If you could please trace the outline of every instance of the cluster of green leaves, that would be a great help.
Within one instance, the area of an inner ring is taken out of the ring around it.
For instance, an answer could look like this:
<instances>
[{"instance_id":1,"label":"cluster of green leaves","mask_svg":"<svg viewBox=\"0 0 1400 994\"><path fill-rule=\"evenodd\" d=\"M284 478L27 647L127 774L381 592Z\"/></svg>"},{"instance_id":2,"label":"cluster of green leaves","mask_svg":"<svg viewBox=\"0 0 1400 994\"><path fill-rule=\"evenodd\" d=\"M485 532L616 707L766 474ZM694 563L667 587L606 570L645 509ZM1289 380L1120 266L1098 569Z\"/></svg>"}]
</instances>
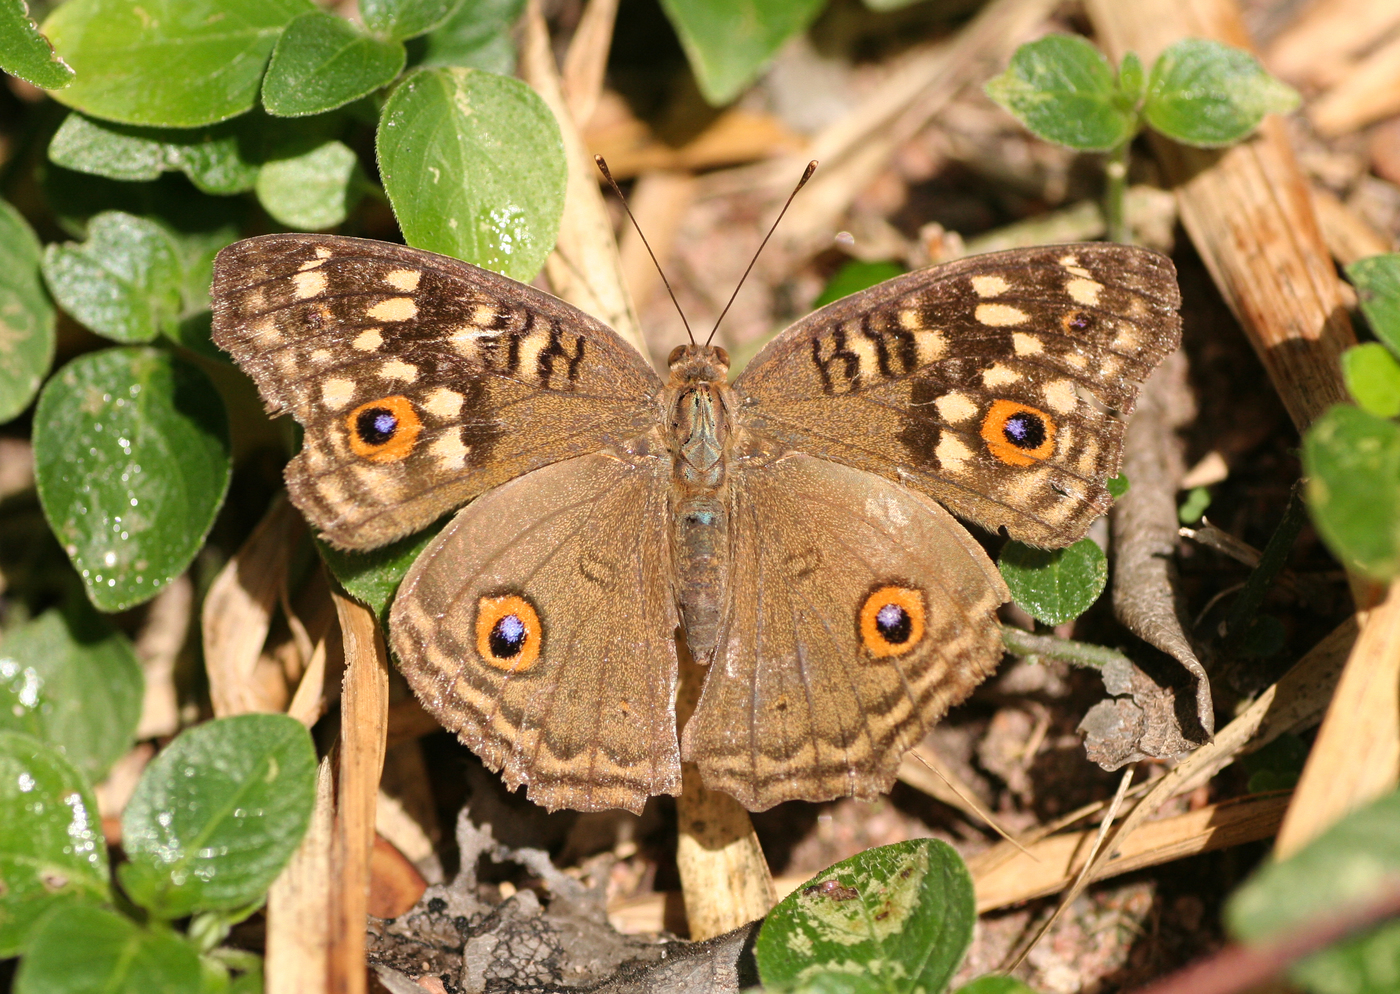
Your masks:
<instances>
[{"instance_id":1,"label":"cluster of green leaves","mask_svg":"<svg viewBox=\"0 0 1400 994\"><path fill-rule=\"evenodd\" d=\"M1313 424L1304 437L1303 456L1309 508L1321 536L1336 556L1352 568L1383 583L1400 576L1400 357L1400 253L1362 259L1345 268L1356 289L1361 309L1378 341L1351 347L1341 358L1346 387L1357 405L1335 405Z\"/></svg>"}]
</instances>

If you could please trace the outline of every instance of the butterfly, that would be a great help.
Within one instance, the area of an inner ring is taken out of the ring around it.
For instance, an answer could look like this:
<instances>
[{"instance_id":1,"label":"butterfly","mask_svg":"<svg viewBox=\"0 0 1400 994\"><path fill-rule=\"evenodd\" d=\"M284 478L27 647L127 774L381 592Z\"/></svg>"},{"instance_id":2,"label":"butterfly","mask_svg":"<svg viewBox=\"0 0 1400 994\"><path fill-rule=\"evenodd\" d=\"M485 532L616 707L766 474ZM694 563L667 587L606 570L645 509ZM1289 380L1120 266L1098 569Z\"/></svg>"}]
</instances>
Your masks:
<instances>
[{"instance_id":1,"label":"butterfly","mask_svg":"<svg viewBox=\"0 0 1400 994\"><path fill-rule=\"evenodd\" d=\"M240 241L218 253L212 290L214 339L253 378L270 412L289 413L305 427L302 450L285 468L289 496L332 545L373 550L457 512L410 568L392 604L389 639L401 670L425 707L514 787L548 808L639 810L649 796L680 791L682 761L696 763L705 783L760 811L785 800L875 796L891 787L902 755L997 666L1003 652L995 612L1010 596L992 560L956 517L1042 548L1069 545L1113 502L1103 482L1118 471L1124 424L1140 384L1180 339L1179 294L1171 261L1154 251L1114 244L1054 245L967 258L893 279L824 307L778 334L730 384L724 348L687 344L672 351L667 380L605 324L542 291L451 258L390 243L317 234L273 234ZM707 673L694 714L676 734L678 640Z\"/></svg>"}]
</instances>

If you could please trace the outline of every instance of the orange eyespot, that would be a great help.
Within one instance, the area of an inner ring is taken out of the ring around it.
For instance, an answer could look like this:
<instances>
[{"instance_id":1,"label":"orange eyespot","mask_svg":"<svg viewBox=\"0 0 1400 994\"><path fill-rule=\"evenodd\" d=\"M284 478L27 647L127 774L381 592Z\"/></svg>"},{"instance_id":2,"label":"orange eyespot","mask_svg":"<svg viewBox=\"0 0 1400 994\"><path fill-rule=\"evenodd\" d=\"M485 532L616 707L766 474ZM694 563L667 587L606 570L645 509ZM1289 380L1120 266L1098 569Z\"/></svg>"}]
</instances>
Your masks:
<instances>
[{"instance_id":1,"label":"orange eyespot","mask_svg":"<svg viewBox=\"0 0 1400 994\"><path fill-rule=\"evenodd\" d=\"M1050 415L1038 409L1006 399L998 399L992 403L983 421L980 433L992 455L1005 464L1021 467L1029 466L1050 456L1054 450L1055 421Z\"/></svg>"},{"instance_id":2,"label":"orange eyespot","mask_svg":"<svg viewBox=\"0 0 1400 994\"><path fill-rule=\"evenodd\" d=\"M377 463L389 463L401 460L411 453L422 426L421 421L410 401L405 396L396 395L368 402L356 408L347 415L346 421L351 449L356 455Z\"/></svg>"},{"instance_id":3,"label":"orange eyespot","mask_svg":"<svg viewBox=\"0 0 1400 994\"><path fill-rule=\"evenodd\" d=\"M901 655L911 650L920 643L925 633L926 608L923 592L917 589L891 585L878 588L867 596L859 611L859 632L862 645L873 657L884 658Z\"/></svg>"},{"instance_id":4,"label":"orange eyespot","mask_svg":"<svg viewBox=\"0 0 1400 994\"><path fill-rule=\"evenodd\" d=\"M542 628L537 611L526 599L516 594L493 597L483 597L478 600L476 622L477 650L482 659L493 667L512 673L527 672L538 660L542 642Z\"/></svg>"}]
</instances>

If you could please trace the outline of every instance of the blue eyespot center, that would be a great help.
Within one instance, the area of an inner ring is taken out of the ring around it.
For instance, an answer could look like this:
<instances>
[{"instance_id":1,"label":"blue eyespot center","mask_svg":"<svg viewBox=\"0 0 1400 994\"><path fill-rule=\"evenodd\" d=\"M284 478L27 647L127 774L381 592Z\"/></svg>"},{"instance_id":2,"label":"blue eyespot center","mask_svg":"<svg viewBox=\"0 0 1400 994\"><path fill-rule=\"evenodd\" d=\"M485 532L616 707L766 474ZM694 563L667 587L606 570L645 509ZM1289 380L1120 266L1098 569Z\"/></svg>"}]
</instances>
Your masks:
<instances>
[{"instance_id":1,"label":"blue eyespot center","mask_svg":"<svg viewBox=\"0 0 1400 994\"><path fill-rule=\"evenodd\" d=\"M1006 418L1003 427L1003 434L1007 441L1018 448L1034 451L1044 444L1046 437L1046 428L1042 419L1030 412L1020 411Z\"/></svg>"},{"instance_id":2,"label":"blue eyespot center","mask_svg":"<svg viewBox=\"0 0 1400 994\"><path fill-rule=\"evenodd\" d=\"M912 632L912 620L908 612L899 604L887 603L876 612L875 624L880 635L891 645L901 645L909 640Z\"/></svg>"},{"instance_id":3,"label":"blue eyespot center","mask_svg":"<svg viewBox=\"0 0 1400 994\"><path fill-rule=\"evenodd\" d=\"M526 641L527 631L525 623L517 614L507 614L497 620L490 633L490 649L497 658L504 659L512 658L520 653Z\"/></svg>"},{"instance_id":4,"label":"blue eyespot center","mask_svg":"<svg viewBox=\"0 0 1400 994\"><path fill-rule=\"evenodd\" d=\"M392 411L381 407L371 407L360 412L356 419L356 431L361 441L367 445L374 446L382 445L393 438L399 427L399 419Z\"/></svg>"}]
</instances>

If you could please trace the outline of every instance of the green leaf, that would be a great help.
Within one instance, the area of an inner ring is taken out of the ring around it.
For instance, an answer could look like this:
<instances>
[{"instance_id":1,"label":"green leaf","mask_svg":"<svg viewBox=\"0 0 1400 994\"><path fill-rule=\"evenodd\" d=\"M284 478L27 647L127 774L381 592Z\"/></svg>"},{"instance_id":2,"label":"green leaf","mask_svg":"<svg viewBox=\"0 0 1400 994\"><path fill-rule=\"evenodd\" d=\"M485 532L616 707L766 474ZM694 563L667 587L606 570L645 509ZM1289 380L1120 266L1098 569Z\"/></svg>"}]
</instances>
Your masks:
<instances>
[{"instance_id":1,"label":"green leaf","mask_svg":"<svg viewBox=\"0 0 1400 994\"><path fill-rule=\"evenodd\" d=\"M1138 126L1135 113L1120 105L1119 91L1111 65L1101 52L1085 39L1077 35L1053 34L1017 48L1006 71L988 82L984 89L988 96L1018 119L1029 131L1043 139L1083 151L1109 151L1132 138Z\"/></svg>"},{"instance_id":2,"label":"green leaf","mask_svg":"<svg viewBox=\"0 0 1400 994\"><path fill-rule=\"evenodd\" d=\"M28 735L0 730L0 879L5 885L0 891L0 958L16 955L26 943L35 924L50 909L63 903L102 902L109 899L107 851L96 804L85 778L56 749Z\"/></svg>"},{"instance_id":3,"label":"green leaf","mask_svg":"<svg viewBox=\"0 0 1400 994\"><path fill-rule=\"evenodd\" d=\"M956 990L955 994L1036 994L1035 990L1019 980L1009 977L989 974L978 978Z\"/></svg>"},{"instance_id":4,"label":"green leaf","mask_svg":"<svg viewBox=\"0 0 1400 994\"><path fill-rule=\"evenodd\" d=\"M219 395L205 374L189 362L152 348L120 348L79 356L49 381L40 397L33 434L37 489L46 518L83 580L90 600L102 611L119 611L148 599L186 568L202 544L227 489L230 471L227 419Z\"/></svg>"},{"instance_id":5,"label":"green leaf","mask_svg":"<svg viewBox=\"0 0 1400 994\"><path fill-rule=\"evenodd\" d=\"M58 55L30 18L25 0L0 0L0 69L38 87L53 90L69 85L75 72Z\"/></svg>"},{"instance_id":6,"label":"green leaf","mask_svg":"<svg viewBox=\"0 0 1400 994\"><path fill-rule=\"evenodd\" d=\"M827 980L835 981L834 989L855 992L885 992L942 991L957 968L971 940L976 914L972 879L953 847L935 839L920 839L871 849L831 866L779 903L763 923L753 952L764 987L806 985L828 990Z\"/></svg>"},{"instance_id":7,"label":"green leaf","mask_svg":"<svg viewBox=\"0 0 1400 994\"><path fill-rule=\"evenodd\" d=\"M231 118L254 107L265 65L284 27L297 15L316 9L309 0L141 0L69 0L53 11L43 29L78 74L73 84L54 95L64 104L98 117L122 123L168 127L195 127Z\"/></svg>"},{"instance_id":8,"label":"green leaf","mask_svg":"<svg viewBox=\"0 0 1400 994\"><path fill-rule=\"evenodd\" d=\"M345 18L322 12L311 12L298 17L289 24L274 50L262 87L264 105L270 113L285 117L298 117L325 112L344 105L376 90L395 79L404 66L406 54L402 45L394 41L384 41L365 34Z\"/></svg>"},{"instance_id":9,"label":"green leaf","mask_svg":"<svg viewBox=\"0 0 1400 994\"><path fill-rule=\"evenodd\" d=\"M1140 58L1133 51L1127 51L1119 65L1117 82L1119 106L1126 111L1134 110L1145 95L1146 87L1146 78Z\"/></svg>"},{"instance_id":10,"label":"green leaf","mask_svg":"<svg viewBox=\"0 0 1400 994\"><path fill-rule=\"evenodd\" d=\"M703 95L712 106L720 106L733 100L757 76L783 43L805 30L823 7L823 0L661 0L662 6L675 29Z\"/></svg>"},{"instance_id":11,"label":"green leaf","mask_svg":"<svg viewBox=\"0 0 1400 994\"><path fill-rule=\"evenodd\" d=\"M1309 509L1318 530L1330 550L1345 563L1383 582L1400 573L1400 425L1355 407L1340 404L1330 409L1310 427L1304 438L1303 457Z\"/></svg>"},{"instance_id":12,"label":"green leaf","mask_svg":"<svg viewBox=\"0 0 1400 994\"><path fill-rule=\"evenodd\" d=\"M93 331L120 342L148 342L175 323L180 313L182 274L176 245L166 229L154 221L112 210L95 216L90 223L87 242L48 245L41 266L50 291L64 310Z\"/></svg>"},{"instance_id":13,"label":"green leaf","mask_svg":"<svg viewBox=\"0 0 1400 994\"><path fill-rule=\"evenodd\" d=\"M1343 354L1341 365L1347 390L1361 408L1379 417L1392 418L1400 414L1400 362L1392 352L1380 343L1364 343L1347 349Z\"/></svg>"},{"instance_id":14,"label":"green leaf","mask_svg":"<svg viewBox=\"0 0 1400 994\"><path fill-rule=\"evenodd\" d=\"M181 734L148 766L122 816L123 845L131 861L118 871L122 884L134 902L169 920L203 910L229 910L257 901L290 858L308 826L314 800L316 756L308 730L293 718L278 714L243 714L201 724Z\"/></svg>"},{"instance_id":15,"label":"green leaf","mask_svg":"<svg viewBox=\"0 0 1400 994\"><path fill-rule=\"evenodd\" d=\"M813 308L819 308L842 298L903 274L906 270L897 263L886 261L867 262L858 260L849 260L839 269L813 303Z\"/></svg>"},{"instance_id":16,"label":"green leaf","mask_svg":"<svg viewBox=\"0 0 1400 994\"><path fill-rule=\"evenodd\" d=\"M1105 485L1108 490L1115 501L1122 498L1129 491L1131 486L1129 478L1124 473L1120 473L1115 476L1105 481Z\"/></svg>"},{"instance_id":17,"label":"green leaf","mask_svg":"<svg viewBox=\"0 0 1400 994\"><path fill-rule=\"evenodd\" d=\"M1198 486L1189 491L1178 509L1178 518L1181 524L1186 525L1199 521L1212 502L1212 498L1209 489L1203 486Z\"/></svg>"},{"instance_id":18,"label":"green leaf","mask_svg":"<svg viewBox=\"0 0 1400 994\"><path fill-rule=\"evenodd\" d=\"M1106 558L1102 550L1090 539L1082 539L1068 547L1056 550L1037 549L1014 541L1007 542L1000 555L998 565L1016 603L1035 618L1049 625L1057 625L1077 617L1095 602L1106 585L1107 571Z\"/></svg>"},{"instance_id":19,"label":"green leaf","mask_svg":"<svg viewBox=\"0 0 1400 994\"><path fill-rule=\"evenodd\" d=\"M68 169L128 182L152 180L167 171L181 171L202 191L219 195L239 193L252 188L257 175L258 163L247 161L241 153L249 130L244 118L199 129L150 128L99 121L78 113L69 114L48 145L49 160Z\"/></svg>"},{"instance_id":20,"label":"green leaf","mask_svg":"<svg viewBox=\"0 0 1400 994\"><path fill-rule=\"evenodd\" d=\"M1301 101L1295 90L1269 75L1257 61L1246 52L1209 39L1187 38L1174 43L1159 56L1151 71L1143 114L1149 126L1178 142L1208 148L1231 145L1252 133L1267 113L1290 113Z\"/></svg>"},{"instance_id":21,"label":"green leaf","mask_svg":"<svg viewBox=\"0 0 1400 994\"><path fill-rule=\"evenodd\" d=\"M455 12L462 0L360 0L359 7L360 14L365 24L370 30L383 37L402 40L424 34L440 26Z\"/></svg>"},{"instance_id":22,"label":"green leaf","mask_svg":"<svg viewBox=\"0 0 1400 994\"><path fill-rule=\"evenodd\" d=\"M515 67L515 47L510 32L524 10L525 0L465 0L441 26L409 43L412 61L423 68L454 66L479 69L506 75L514 74Z\"/></svg>"},{"instance_id":23,"label":"green leaf","mask_svg":"<svg viewBox=\"0 0 1400 994\"><path fill-rule=\"evenodd\" d=\"M303 155L270 162L263 167L256 186L259 201L271 216L280 223L294 229L317 230L335 227L343 222L366 188L364 182L358 182L358 162L353 151L340 141L330 141Z\"/></svg>"},{"instance_id":24,"label":"green leaf","mask_svg":"<svg viewBox=\"0 0 1400 994\"><path fill-rule=\"evenodd\" d=\"M559 129L545 103L522 81L477 70L455 68L418 71L398 86L384 108L378 131L377 146L382 181L408 244L459 258L522 281L532 280L554 244L563 207L566 167Z\"/></svg>"},{"instance_id":25,"label":"green leaf","mask_svg":"<svg viewBox=\"0 0 1400 994\"><path fill-rule=\"evenodd\" d=\"M15 977L15 994L201 994L205 992L203 967L194 948L171 931L148 931L126 917L100 908L74 907L55 913L39 927Z\"/></svg>"},{"instance_id":26,"label":"green leaf","mask_svg":"<svg viewBox=\"0 0 1400 994\"><path fill-rule=\"evenodd\" d=\"M380 619L387 625L389 607L400 583L413 563L449 519L445 519L421 532L408 536L382 548L366 552L339 550L317 538L316 545L323 560L340 583L351 596L372 608Z\"/></svg>"},{"instance_id":27,"label":"green leaf","mask_svg":"<svg viewBox=\"0 0 1400 994\"><path fill-rule=\"evenodd\" d=\"M11 420L29 405L52 364L55 346L55 310L45 290L40 276L41 250L38 240L26 221L12 205L0 199L0 423Z\"/></svg>"},{"instance_id":28,"label":"green leaf","mask_svg":"<svg viewBox=\"0 0 1400 994\"><path fill-rule=\"evenodd\" d=\"M1244 757L1243 764L1250 775L1247 784L1247 790L1251 793L1294 788L1299 779L1309 750L1307 744L1295 734L1285 733L1255 752Z\"/></svg>"},{"instance_id":29,"label":"green leaf","mask_svg":"<svg viewBox=\"0 0 1400 994\"><path fill-rule=\"evenodd\" d=\"M144 684L143 675L129 640L81 602L65 613L55 609L8 633L0 645L0 728L27 733L57 748L93 783L102 780L113 763L130 749L141 713Z\"/></svg>"},{"instance_id":30,"label":"green leaf","mask_svg":"<svg viewBox=\"0 0 1400 994\"><path fill-rule=\"evenodd\" d=\"M1361 308L1376 337L1388 346L1393 353L1400 357L1400 253L1391 253L1358 260L1345 268L1346 274L1356 289Z\"/></svg>"},{"instance_id":31,"label":"green leaf","mask_svg":"<svg viewBox=\"0 0 1400 994\"><path fill-rule=\"evenodd\" d=\"M1341 911L1379 898L1383 889L1400 874L1400 794L1390 793L1368 806L1350 814L1289 859L1267 863L1229 899L1224 912L1228 927L1239 939L1251 944L1267 942L1314 923L1325 921ZM1394 990L1400 974L1400 922L1391 921L1367 935L1348 940L1303 961L1290 972L1293 980L1320 994L1383 994Z\"/></svg>"}]
</instances>

